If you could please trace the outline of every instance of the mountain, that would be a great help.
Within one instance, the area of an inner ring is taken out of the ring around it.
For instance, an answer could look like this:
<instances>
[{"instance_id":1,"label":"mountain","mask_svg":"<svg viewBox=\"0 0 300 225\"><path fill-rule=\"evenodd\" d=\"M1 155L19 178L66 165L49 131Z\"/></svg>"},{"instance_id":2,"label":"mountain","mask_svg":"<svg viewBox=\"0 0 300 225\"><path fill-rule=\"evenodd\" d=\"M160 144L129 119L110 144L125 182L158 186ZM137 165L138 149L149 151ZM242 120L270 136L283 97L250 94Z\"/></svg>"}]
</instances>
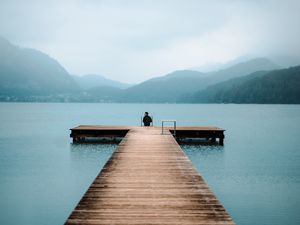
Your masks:
<instances>
[{"instance_id":1,"label":"mountain","mask_svg":"<svg viewBox=\"0 0 300 225\"><path fill-rule=\"evenodd\" d=\"M190 101L197 103L263 103L286 104L300 104L300 66L285 69L269 71L264 71L256 72L244 77L236 78L210 86L204 90L196 92L194 95L190 96ZM186 97L181 101L187 101Z\"/></svg>"},{"instance_id":2,"label":"mountain","mask_svg":"<svg viewBox=\"0 0 300 225\"><path fill-rule=\"evenodd\" d=\"M153 78L147 81L156 81L154 82L168 81L172 79L182 79L191 78L191 79L195 78L199 78L205 75L204 74L204 73L196 71L190 70L178 70L163 76Z\"/></svg>"},{"instance_id":3,"label":"mountain","mask_svg":"<svg viewBox=\"0 0 300 225\"><path fill-rule=\"evenodd\" d=\"M184 93L199 90L199 82L201 82L201 78L205 76L204 74L196 71L183 70L181 71L176 71L172 73L168 74L164 76L151 79L127 89L122 93L121 100L124 102L175 102L178 97L179 96Z\"/></svg>"},{"instance_id":4,"label":"mountain","mask_svg":"<svg viewBox=\"0 0 300 225\"><path fill-rule=\"evenodd\" d=\"M284 68L292 67L300 65L300 57L299 55L295 56L289 55L291 56L282 55L278 56L274 55L276 56L270 56L270 59L277 64L283 67Z\"/></svg>"},{"instance_id":5,"label":"mountain","mask_svg":"<svg viewBox=\"0 0 300 225\"><path fill-rule=\"evenodd\" d=\"M123 89L127 88L131 86L130 84L124 83L117 81L108 79L101 75L92 74L88 74L88 75L79 76L75 75L72 76L73 78L76 82L82 89L86 90L97 87L105 86L118 88Z\"/></svg>"},{"instance_id":6,"label":"mountain","mask_svg":"<svg viewBox=\"0 0 300 225\"><path fill-rule=\"evenodd\" d=\"M209 73L210 77L208 81L209 84L212 84L227 80L232 78L244 76L257 71L279 69L280 67L276 64L265 58L256 58L235 64L227 68L220 70L216 72Z\"/></svg>"},{"instance_id":7,"label":"mountain","mask_svg":"<svg viewBox=\"0 0 300 225\"><path fill-rule=\"evenodd\" d=\"M103 86L101 87L97 87L91 88L83 92L78 96L74 96L72 100L72 101L79 102L117 102L121 101L119 99L122 94L122 91L124 90L115 87Z\"/></svg>"},{"instance_id":8,"label":"mountain","mask_svg":"<svg viewBox=\"0 0 300 225\"><path fill-rule=\"evenodd\" d=\"M235 77L244 76L259 70L272 70L277 69L280 67L264 58L256 58L229 67L216 72L202 73L197 71L187 70L176 71L161 77L151 79L127 89L126 89L122 95L122 101L127 102L175 102L182 101L182 96L188 96L197 91L204 89L209 86Z\"/></svg>"},{"instance_id":9,"label":"mountain","mask_svg":"<svg viewBox=\"0 0 300 225\"><path fill-rule=\"evenodd\" d=\"M21 48L12 44L6 40L0 37L0 100L5 101L63 101L86 102L127 102L170 103L190 101L197 102L249 102L254 101L254 97L251 99L244 97L238 98L234 91L241 93L239 96L247 95L243 91L247 90L251 87L258 91L262 91L263 87L258 90L259 83L251 84L247 82L255 82L268 82L264 80L255 80L261 79L272 70L281 71L278 66L267 59L263 58L258 58L239 63L218 71L206 73L190 70L181 70L170 73L164 76L154 78L133 86L106 78L100 75L71 76L56 60L41 52L33 49ZM293 102L291 99L284 95L282 102ZM286 81L292 91L293 86L287 81L281 80L285 85ZM280 78L271 81L274 81L279 91L279 83L275 82ZM269 100L260 96L262 102ZM241 85L244 89L240 90Z\"/></svg>"},{"instance_id":10,"label":"mountain","mask_svg":"<svg viewBox=\"0 0 300 225\"><path fill-rule=\"evenodd\" d=\"M193 67L193 70L199 71L207 73L210 72L214 72L219 71L223 69L225 69L238 64L241 63L252 60L253 59L257 58L250 55L244 55L223 63L208 63L201 66Z\"/></svg>"},{"instance_id":11,"label":"mountain","mask_svg":"<svg viewBox=\"0 0 300 225\"><path fill-rule=\"evenodd\" d=\"M13 96L18 97L48 95L68 93L73 93L79 90L79 87L69 75L67 71L55 60L47 55L39 51L33 49L21 48L12 44L4 38L0 38L0 96Z\"/></svg>"},{"instance_id":12,"label":"mountain","mask_svg":"<svg viewBox=\"0 0 300 225\"><path fill-rule=\"evenodd\" d=\"M224 64L220 63L209 63L205 64L201 66L196 66L189 69L193 70L205 73L216 71L224 68Z\"/></svg>"}]
</instances>

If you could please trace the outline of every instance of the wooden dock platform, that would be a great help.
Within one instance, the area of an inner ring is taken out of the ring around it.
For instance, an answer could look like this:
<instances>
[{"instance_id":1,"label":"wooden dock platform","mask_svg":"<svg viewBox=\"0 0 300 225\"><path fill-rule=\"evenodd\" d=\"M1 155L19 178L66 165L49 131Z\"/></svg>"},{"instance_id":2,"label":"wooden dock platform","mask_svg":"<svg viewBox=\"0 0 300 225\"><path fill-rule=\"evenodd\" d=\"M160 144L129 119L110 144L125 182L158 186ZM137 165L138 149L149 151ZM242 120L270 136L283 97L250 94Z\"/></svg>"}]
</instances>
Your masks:
<instances>
[{"instance_id":1,"label":"wooden dock platform","mask_svg":"<svg viewBox=\"0 0 300 225\"><path fill-rule=\"evenodd\" d=\"M126 126L113 126L91 125L80 125L80 126L70 129L71 131L70 137L73 138L73 143L79 142L83 142L87 138L93 137L98 138L96 137L109 138L121 138L125 136L129 130L133 129L137 129L140 127ZM220 145L224 145L224 137L225 139L224 132L225 130L217 127L197 126L190 127L186 126L176 127L176 140L180 141L180 140L188 138L204 138L214 143L218 139ZM166 127L167 131L174 135L174 127ZM159 130L162 127L153 127Z\"/></svg>"},{"instance_id":2,"label":"wooden dock platform","mask_svg":"<svg viewBox=\"0 0 300 225\"><path fill-rule=\"evenodd\" d=\"M161 129L157 127L114 127L119 129L120 134L125 130L127 130L126 134L111 157L82 198L65 223L66 225L77 224L95 225L100 224L178 224L182 225L186 224L227 225L235 224L234 223L223 207L208 187L203 179L195 169L172 135L161 135ZM110 126L103 129L113 129ZM90 126L87 130L91 130Z\"/></svg>"}]
</instances>

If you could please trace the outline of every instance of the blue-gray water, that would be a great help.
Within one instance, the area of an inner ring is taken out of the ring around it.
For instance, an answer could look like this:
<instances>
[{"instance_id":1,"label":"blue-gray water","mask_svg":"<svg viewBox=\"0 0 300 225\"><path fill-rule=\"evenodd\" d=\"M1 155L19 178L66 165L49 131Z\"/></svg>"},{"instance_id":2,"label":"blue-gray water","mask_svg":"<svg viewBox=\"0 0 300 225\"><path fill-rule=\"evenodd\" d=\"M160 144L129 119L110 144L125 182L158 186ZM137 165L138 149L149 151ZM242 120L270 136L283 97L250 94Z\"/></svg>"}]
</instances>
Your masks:
<instances>
[{"instance_id":1,"label":"blue-gray water","mask_svg":"<svg viewBox=\"0 0 300 225\"><path fill-rule=\"evenodd\" d=\"M300 224L300 150L299 146L300 120L300 105L217 105L135 104L77 104L19 103L0 103L0 224L11 225L21 224L26 225L62 225L67 217L114 150L115 145L72 145L69 136L69 128L82 124L140 125L139 119L144 111L150 111L154 117L155 125L160 125L159 121L163 119L176 119L179 125L215 125L226 129L225 146L182 146L208 184L233 218L237 224L244 225L280 225L292 225Z\"/></svg>"}]
</instances>

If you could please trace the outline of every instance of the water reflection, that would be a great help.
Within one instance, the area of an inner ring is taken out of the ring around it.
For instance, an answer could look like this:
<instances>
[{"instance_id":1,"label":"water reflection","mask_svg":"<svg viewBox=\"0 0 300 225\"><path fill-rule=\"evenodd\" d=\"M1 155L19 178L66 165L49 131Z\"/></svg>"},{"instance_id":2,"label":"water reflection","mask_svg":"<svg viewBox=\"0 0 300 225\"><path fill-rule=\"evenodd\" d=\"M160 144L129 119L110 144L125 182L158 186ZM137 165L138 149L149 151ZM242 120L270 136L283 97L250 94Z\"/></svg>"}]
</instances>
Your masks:
<instances>
[{"instance_id":1,"label":"water reflection","mask_svg":"<svg viewBox=\"0 0 300 225\"><path fill-rule=\"evenodd\" d=\"M72 143L71 145L70 143L70 165L71 169L80 173L84 176L87 176L89 173L92 177L99 173L116 148L117 144L109 144L87 143L75 143L77 144ZM92 174L91 171L95 171Z\"/></svg>"},{"instance_id":2,"label":"water reflection","mask_svg":"<svg viewBox=\"0 0 300 225\"><path fill-rule=\"evenodd\" d=\"M182 126L192 126L212 124L226 129L225 146L211 145L182 145L182 147L202 176L237 224L244 225L296 225L300 224L300 154L298 141L300 126L300 105L278 105L204 104L88 104L0 103L0 120L3 129L0 129L0 149L1 153L0 162L0 224L24 225L39 224L47 225L62 224L75 206L115 149L115 145L83 144L70 145L69 128L82 124L131 125L139 125L139 117L146 107L148 111L155 113L155 122L166 118L175 118Z\"/></svg>"},{"instance_id":3,"label":"water reflection","mask_svg":"<svg viewBox=\"0 0 300 225\"><path fill-rule=\"evenodd\" d=\"M181 145L181 147L187 155L191 158L193 158L193 161L197 159L201 160L202 159L212 158L216 159L220 159L224 153L224 146L222 146L215 144L210 144L202 145L204 144L199 145L193 144L183 144L185 145Z\"/></svg>"},{"instance_id":4,"label":"water reflection","mask_svg":"<svg viewBox=\"0 0 300 225\"><path fill-rule=\"evenodd\" d=\"M70 143L70 149L71 153L81 153L79 154L85 153L92 154L109 152L110 153L114 150L117 145L116 144L108 143Z\"/></svg>"}]
</instances>

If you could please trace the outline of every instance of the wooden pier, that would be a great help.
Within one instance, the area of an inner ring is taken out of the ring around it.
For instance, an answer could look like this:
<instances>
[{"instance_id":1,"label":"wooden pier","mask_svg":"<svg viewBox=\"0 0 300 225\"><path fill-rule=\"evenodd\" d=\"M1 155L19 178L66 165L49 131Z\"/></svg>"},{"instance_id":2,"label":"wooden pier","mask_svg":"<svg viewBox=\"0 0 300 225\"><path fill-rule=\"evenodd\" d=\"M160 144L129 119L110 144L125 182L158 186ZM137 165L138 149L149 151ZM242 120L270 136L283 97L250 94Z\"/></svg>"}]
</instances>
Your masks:
<instances>
[{"instance_id":1,"label":"wooden pier","mask_svg":"<svg viewBox=\"0 0 300 225\"><path fill-rule=\"evenodd\" d=\"M83 136L88 133L92 135L91 131L93 128L102 135L113 133L116 128L118 135L122 136L125 132L125 136L111 157L82 198L67 220L65 224L69 225L74 224L87 224L85 225L107 224L183 224L230 225L234 223L223 207L211 191L203 179L195 169L190 161L171 134L167 135L161 135L161 129L157 127L102 127L96 127L86 126L84 127L72 129L73 138L79 135ZM81 129L82 133L78 133Z\"/></svg>"},{"instance_id":2,"label":"wooden pier","mask_svg":"<svg viewBox=\"0 0 300 225\"><path fill-rule=\"evenodd\" d=\"M92 125L94 126L88 125L80 125L80 126L70 129L71 131L70 137L73 138L74 143L78 142L82 142L89 138L109 138L107 139L121 138L125 137L128 131L132 129L137 129L140 127L126 126L110 126ZM216 127L203 127L198 126L190 127L186 126L184 127L176 127L176 134L175 138L179 141L187 138L192 139L196 139L203 138L212 142L216 142L217 138L219 140L218 144L223 145L224 143L224 129ZM172 134L174 134L174 127L166 127L165 129ZM153 127L159 130L162 128L160 127Z\"/></svg>"}]
</instances>

